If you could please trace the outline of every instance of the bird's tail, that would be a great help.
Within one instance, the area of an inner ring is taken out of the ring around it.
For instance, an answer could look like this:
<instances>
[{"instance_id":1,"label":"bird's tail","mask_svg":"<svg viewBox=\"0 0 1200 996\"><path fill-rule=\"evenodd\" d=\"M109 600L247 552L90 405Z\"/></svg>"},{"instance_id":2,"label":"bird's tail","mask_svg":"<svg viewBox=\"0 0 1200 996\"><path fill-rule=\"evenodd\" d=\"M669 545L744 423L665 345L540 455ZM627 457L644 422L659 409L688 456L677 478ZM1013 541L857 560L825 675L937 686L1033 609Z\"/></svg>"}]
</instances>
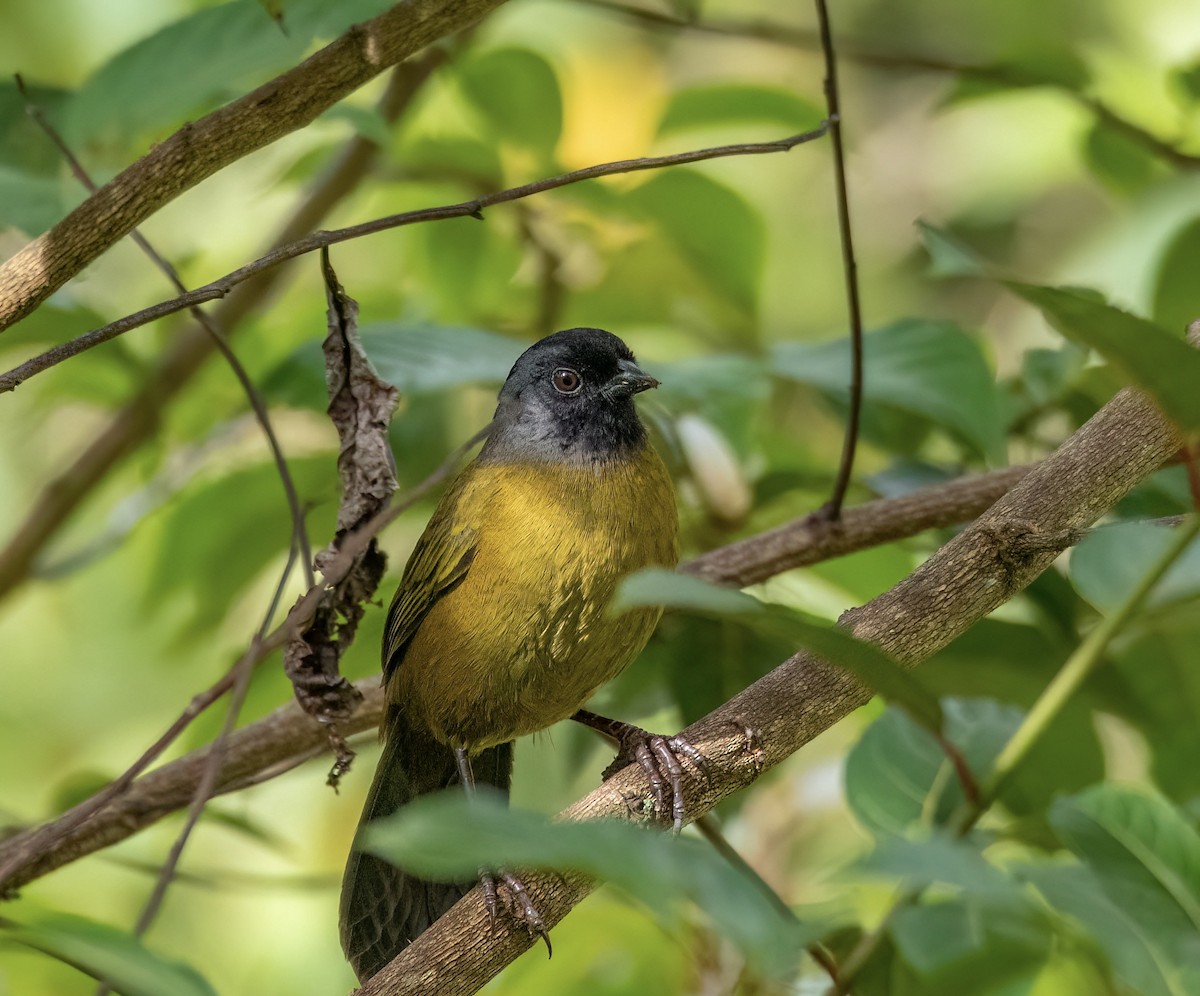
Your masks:
<instances>
[{"instance_id":1,"label":"bird's tail","mask_svg":"<svg viewBox=\"0 0 1200 996\"><path fill-rule=\"evenodd\" d=\"M449 883L424 881L371 854L358 850L356 842L347 862L341 894L340 919L341 943L348 959L361 982L374 975L473 886L474 882ZM394 710L387 720L384 747L359 825L390 815L415 797L460 783L454 751L406 722L402 714ZM511 778L512 742L488 749L471 759L476 783L491 785L507 792Z\"/></svg>"}]
</instances>

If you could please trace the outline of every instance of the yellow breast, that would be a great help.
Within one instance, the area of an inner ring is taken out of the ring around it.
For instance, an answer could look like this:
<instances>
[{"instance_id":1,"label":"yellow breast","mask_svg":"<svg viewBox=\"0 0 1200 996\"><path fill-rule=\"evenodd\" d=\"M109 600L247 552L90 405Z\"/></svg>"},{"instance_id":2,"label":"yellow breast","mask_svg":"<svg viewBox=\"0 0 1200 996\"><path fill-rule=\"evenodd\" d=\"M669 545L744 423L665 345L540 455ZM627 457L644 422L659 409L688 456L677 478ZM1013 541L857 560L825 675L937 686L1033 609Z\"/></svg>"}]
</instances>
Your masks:
<instances>
[{"instance_id":1,"label":"yellow breast","mask_svg":"<svg viewBox=\"0 0 1200 996\"><path fill-rule=\"evenodd\" d=\"M607 606L621 578L646 566L675 566L678 556L676 505L670 479L658 455L647 445L637 457L585 467L538 464L473 464L455 495L454 519L477 532L477 550L463 581L434 605L417 632L389 686L389 697L444 743L479 750L549 726L576 711L599 686L623 670L643 648L658 620L659 610L640 609L612 618Z\"/></svg>"}]
</instances>

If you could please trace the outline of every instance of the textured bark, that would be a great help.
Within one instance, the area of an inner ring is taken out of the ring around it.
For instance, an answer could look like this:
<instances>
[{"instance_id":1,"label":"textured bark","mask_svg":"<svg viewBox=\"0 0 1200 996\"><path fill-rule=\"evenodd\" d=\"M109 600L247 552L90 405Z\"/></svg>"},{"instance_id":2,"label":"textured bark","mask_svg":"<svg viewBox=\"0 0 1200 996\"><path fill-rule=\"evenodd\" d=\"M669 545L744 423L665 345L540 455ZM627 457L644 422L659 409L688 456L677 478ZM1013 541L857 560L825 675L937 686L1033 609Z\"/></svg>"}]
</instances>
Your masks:
<instances>
[{"instance_id":1,"label":"textured bark","mask_svg":"<svg viewBox=\"0 0 1200 996\"><path fill-rule=\"evenodd\" d=\"M895 587L844 615L840 623L858 637L874 641L903 662L915 666L1028 585L1089 525L1181 447L1181 437L1145 396L1127 388L977 520ZM690 817L697 819L869 700L872 694L849 675L801 651L683 733L709 760L712 772L705 782L688 769L685 790ZM364 996L474 993L534 942L517 931L492 932L479 888L472 891L357 992ZM633 819L626 796L646 795L645 775L632 765L563 812L563 819ZM548 927L558 923L594 886L583 876L533 872L522 877Z\"/></svg>"},{"instance_id":2,"label":"textured bark","mask_svg":"<svg viewBox=\"0 0 1200 996\"><path fill-rule=\"evenodd\" d=\"M174 198L231 163L312 122L319 114L393 65L444 36L474 23L505 0L405 0L374 19L356 26L299 65L235 101L178 130L96 192L49 231L36 239L0 266L0 332L18 321L127 233Z\"/></svg>"}]
</instances>

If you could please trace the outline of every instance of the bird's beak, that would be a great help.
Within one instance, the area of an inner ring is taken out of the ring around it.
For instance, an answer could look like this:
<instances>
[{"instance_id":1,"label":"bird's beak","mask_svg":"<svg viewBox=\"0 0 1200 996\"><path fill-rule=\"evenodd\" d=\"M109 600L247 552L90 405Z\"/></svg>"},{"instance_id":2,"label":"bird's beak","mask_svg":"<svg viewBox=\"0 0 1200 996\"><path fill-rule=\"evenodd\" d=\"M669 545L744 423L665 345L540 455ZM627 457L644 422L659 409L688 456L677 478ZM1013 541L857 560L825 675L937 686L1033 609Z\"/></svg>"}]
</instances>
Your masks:
<instances>
[{"instance_id":1,"label":"bird's beak","mask_svg":"<svg viewBox=\"0 0 1200 996\"><path fill-rule=\"evenodd\" d=\"M627 397L649 389L659 387L660 383L657 379L645 373L631 360L621 359L619 363L619 373L604 385L603 393L610 397Z\"/></svg>"}]
</instances>

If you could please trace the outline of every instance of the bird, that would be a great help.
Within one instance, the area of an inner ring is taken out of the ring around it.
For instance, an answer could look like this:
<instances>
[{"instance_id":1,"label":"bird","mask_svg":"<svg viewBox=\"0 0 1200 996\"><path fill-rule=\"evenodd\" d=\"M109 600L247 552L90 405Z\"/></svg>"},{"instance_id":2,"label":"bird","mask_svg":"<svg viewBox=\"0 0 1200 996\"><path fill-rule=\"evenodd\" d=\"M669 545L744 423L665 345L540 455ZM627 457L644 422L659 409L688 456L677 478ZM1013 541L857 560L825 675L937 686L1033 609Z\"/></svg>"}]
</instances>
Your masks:
<instances>
[{"instance_id":1,"label":"bird","mask_svg":"<svg viewBox=\"0 0 1200 996\"><path fill-rule=\"evenodd\" d=\"M648 773L656 807L663 812L668 787L675 830L684 818L678 756L705 764L698 752L683 739L661 737L581 708L597 689L625 669L646 646L662 609L641 606L614 617L608 605L622 578L643 568L675 568L679 554L677 506L671 478L635 408L634 395L658 386L619 337L599 328L572 328L541 338L518 357L499 393L497 407L480 452L448 487L413 550L387 614L381 663L387 704L381 727L383 749L358 826L389 815L416 797L460 783L468 792L481 783L508 792L515 740L572 717L617 741L622 751L607 771L636 760ZM346 862L339 913L342 946L360 981L375 974L475 884L425 881L355 847ZM550 945L542 919L517 876L501 871L480 876L491 915L498 913L496 877L508 890L509 912Z\"/></svg>"}]
</instances>

